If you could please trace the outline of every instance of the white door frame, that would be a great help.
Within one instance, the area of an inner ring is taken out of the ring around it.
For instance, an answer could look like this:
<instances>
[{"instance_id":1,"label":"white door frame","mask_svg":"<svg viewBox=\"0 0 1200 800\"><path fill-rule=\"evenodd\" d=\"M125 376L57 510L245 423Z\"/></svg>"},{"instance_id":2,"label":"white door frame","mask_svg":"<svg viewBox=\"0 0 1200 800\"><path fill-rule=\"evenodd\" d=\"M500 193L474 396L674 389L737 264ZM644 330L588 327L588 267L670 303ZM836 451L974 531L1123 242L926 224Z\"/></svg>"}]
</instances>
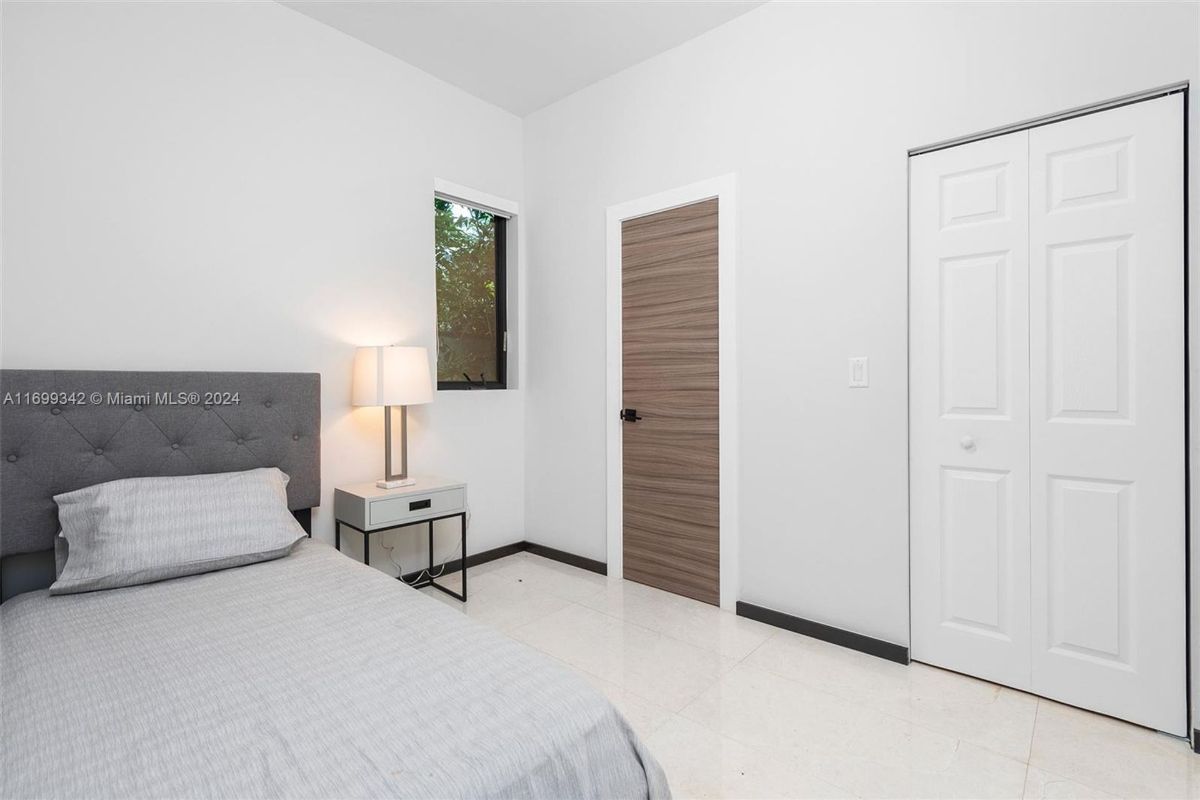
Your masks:
<instances>
[{"instance_id":1,"label":"white door frame","mask_svg":"<svg viewBox=\"0 0 1200 800\"><path fill-rule=\"evenodd\" d=\"M622 407L622 221L714 198L719 200L718 221L719 465L719 541L720 607L733 612L738 598L738 382L736 336L736 176L731 173L607 208L606 249L606 334L607 346L606 417L607 571L610 578L623 579L623 482L622 427L617 415Z\"/></svg>"}]
</instances>

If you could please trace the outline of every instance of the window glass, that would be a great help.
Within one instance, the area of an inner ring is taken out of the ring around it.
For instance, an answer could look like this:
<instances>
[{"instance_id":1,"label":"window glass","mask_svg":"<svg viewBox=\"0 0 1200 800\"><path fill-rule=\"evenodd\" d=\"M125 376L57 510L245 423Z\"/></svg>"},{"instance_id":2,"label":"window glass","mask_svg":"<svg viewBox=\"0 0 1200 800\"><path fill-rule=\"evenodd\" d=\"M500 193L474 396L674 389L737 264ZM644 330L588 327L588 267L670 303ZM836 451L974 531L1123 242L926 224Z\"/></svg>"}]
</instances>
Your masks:
<instances>
[{"instance_id":1,"label":"window glass","mask_svg":"<svg viewBox=\"0 0 1200 800\"><path fill-rule=\"evenodd\" d=\"M434 198L435 235L439 388L503 388L505 356L503 290L505 219L492 213L440 198Z\"/></svg>"}]
</instances>

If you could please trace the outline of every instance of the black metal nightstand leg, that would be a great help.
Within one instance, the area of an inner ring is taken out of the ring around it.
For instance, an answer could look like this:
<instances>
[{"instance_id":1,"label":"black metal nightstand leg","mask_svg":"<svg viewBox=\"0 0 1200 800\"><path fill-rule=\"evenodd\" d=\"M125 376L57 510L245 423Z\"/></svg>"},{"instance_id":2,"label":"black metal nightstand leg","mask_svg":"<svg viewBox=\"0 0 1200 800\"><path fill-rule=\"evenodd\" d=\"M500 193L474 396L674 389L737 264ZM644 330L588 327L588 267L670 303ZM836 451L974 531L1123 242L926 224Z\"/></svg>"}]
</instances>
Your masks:
<instances>
[{"instance_id":1,"label":"black metal nightstand leg","mask_svg":"<svg viewBox=\"0 0 1200 800\"><path fill-rule=\"evenodd\" d=\"M467 601L467 566L466 543L466 513L461 513L445 517L447 519L457 516L460 521L461 551L460 569L461 581L461 592L456 592L434 581L432 576L427 584L463 602ZM432 537L432 520L430 525Z\"/></svg>"},{"instance_id":2,"label":"black metal nightstand leg","mask_svg":"<svg viewBox=\"0 0 1200 800\"><path fill-rule=\"evenodd\" d=\"M345 525L361 533L363 544L363 565L370 565L370 534L374 533L423 524L427 524L429 547L429 570L422 570L425 574L424 582L418 580L410 585L414 588L421 588L431 586L454 597L459 600L465 602L467 598L467 558L466 553L467 511L415 522L376 528L370 531L363 530L352 523L335 519L335 546L340 551L341 526ZM460 520L460 544L462 556L459 569L462 583L462 592L456 592L437 583L434 578L432 571L434 567L433 542L435 523L441 520L449 520L456 517ZM398 575L398 579L403 580L403 575Z\"/></svg>"}]
</instances>

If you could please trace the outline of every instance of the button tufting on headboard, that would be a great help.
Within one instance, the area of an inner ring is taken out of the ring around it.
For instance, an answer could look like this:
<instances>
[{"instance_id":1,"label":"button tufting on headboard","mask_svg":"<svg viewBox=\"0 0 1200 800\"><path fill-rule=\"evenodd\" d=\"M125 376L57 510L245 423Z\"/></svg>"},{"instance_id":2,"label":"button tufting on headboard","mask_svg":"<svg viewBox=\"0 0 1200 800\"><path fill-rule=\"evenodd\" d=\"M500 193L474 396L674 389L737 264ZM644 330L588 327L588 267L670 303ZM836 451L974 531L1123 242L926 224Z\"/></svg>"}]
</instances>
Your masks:
<instances>
[{"instance_id":1,"label":"button tufting on headboard","mask_svg":"<svg viewBox=\"0 0 1200 800\"><path fill-rule=\"evenodd\" d=\"M118 478L223 472L275 465L289 475L288 500L292 510L316 507L320 501L320 375L311 373L155 372L0 370L0 452L7 456L0 464L0 557L51 549L59 526L53 495Z\"/></svg>"}]
</instances>

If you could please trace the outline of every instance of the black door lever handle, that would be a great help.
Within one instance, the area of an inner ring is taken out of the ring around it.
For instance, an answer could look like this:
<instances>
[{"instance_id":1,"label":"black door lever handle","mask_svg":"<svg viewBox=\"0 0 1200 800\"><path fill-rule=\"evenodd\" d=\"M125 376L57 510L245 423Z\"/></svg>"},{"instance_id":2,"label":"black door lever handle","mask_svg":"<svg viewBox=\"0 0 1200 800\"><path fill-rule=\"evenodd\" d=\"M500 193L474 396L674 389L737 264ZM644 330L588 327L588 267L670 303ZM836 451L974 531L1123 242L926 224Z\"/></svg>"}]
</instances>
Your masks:
<instances>
[{"instance_id":1,"label":"black door lever handle","mask_svg":"<svg viewBox=\"0 0 1200 800\"><path fill-rule=\"evenodd\" d=\"M628 408L620 410L619 417L622 421L632 423L640 420L644 418L637 414L636 409Z\"/></svg>"}]
</instances>

